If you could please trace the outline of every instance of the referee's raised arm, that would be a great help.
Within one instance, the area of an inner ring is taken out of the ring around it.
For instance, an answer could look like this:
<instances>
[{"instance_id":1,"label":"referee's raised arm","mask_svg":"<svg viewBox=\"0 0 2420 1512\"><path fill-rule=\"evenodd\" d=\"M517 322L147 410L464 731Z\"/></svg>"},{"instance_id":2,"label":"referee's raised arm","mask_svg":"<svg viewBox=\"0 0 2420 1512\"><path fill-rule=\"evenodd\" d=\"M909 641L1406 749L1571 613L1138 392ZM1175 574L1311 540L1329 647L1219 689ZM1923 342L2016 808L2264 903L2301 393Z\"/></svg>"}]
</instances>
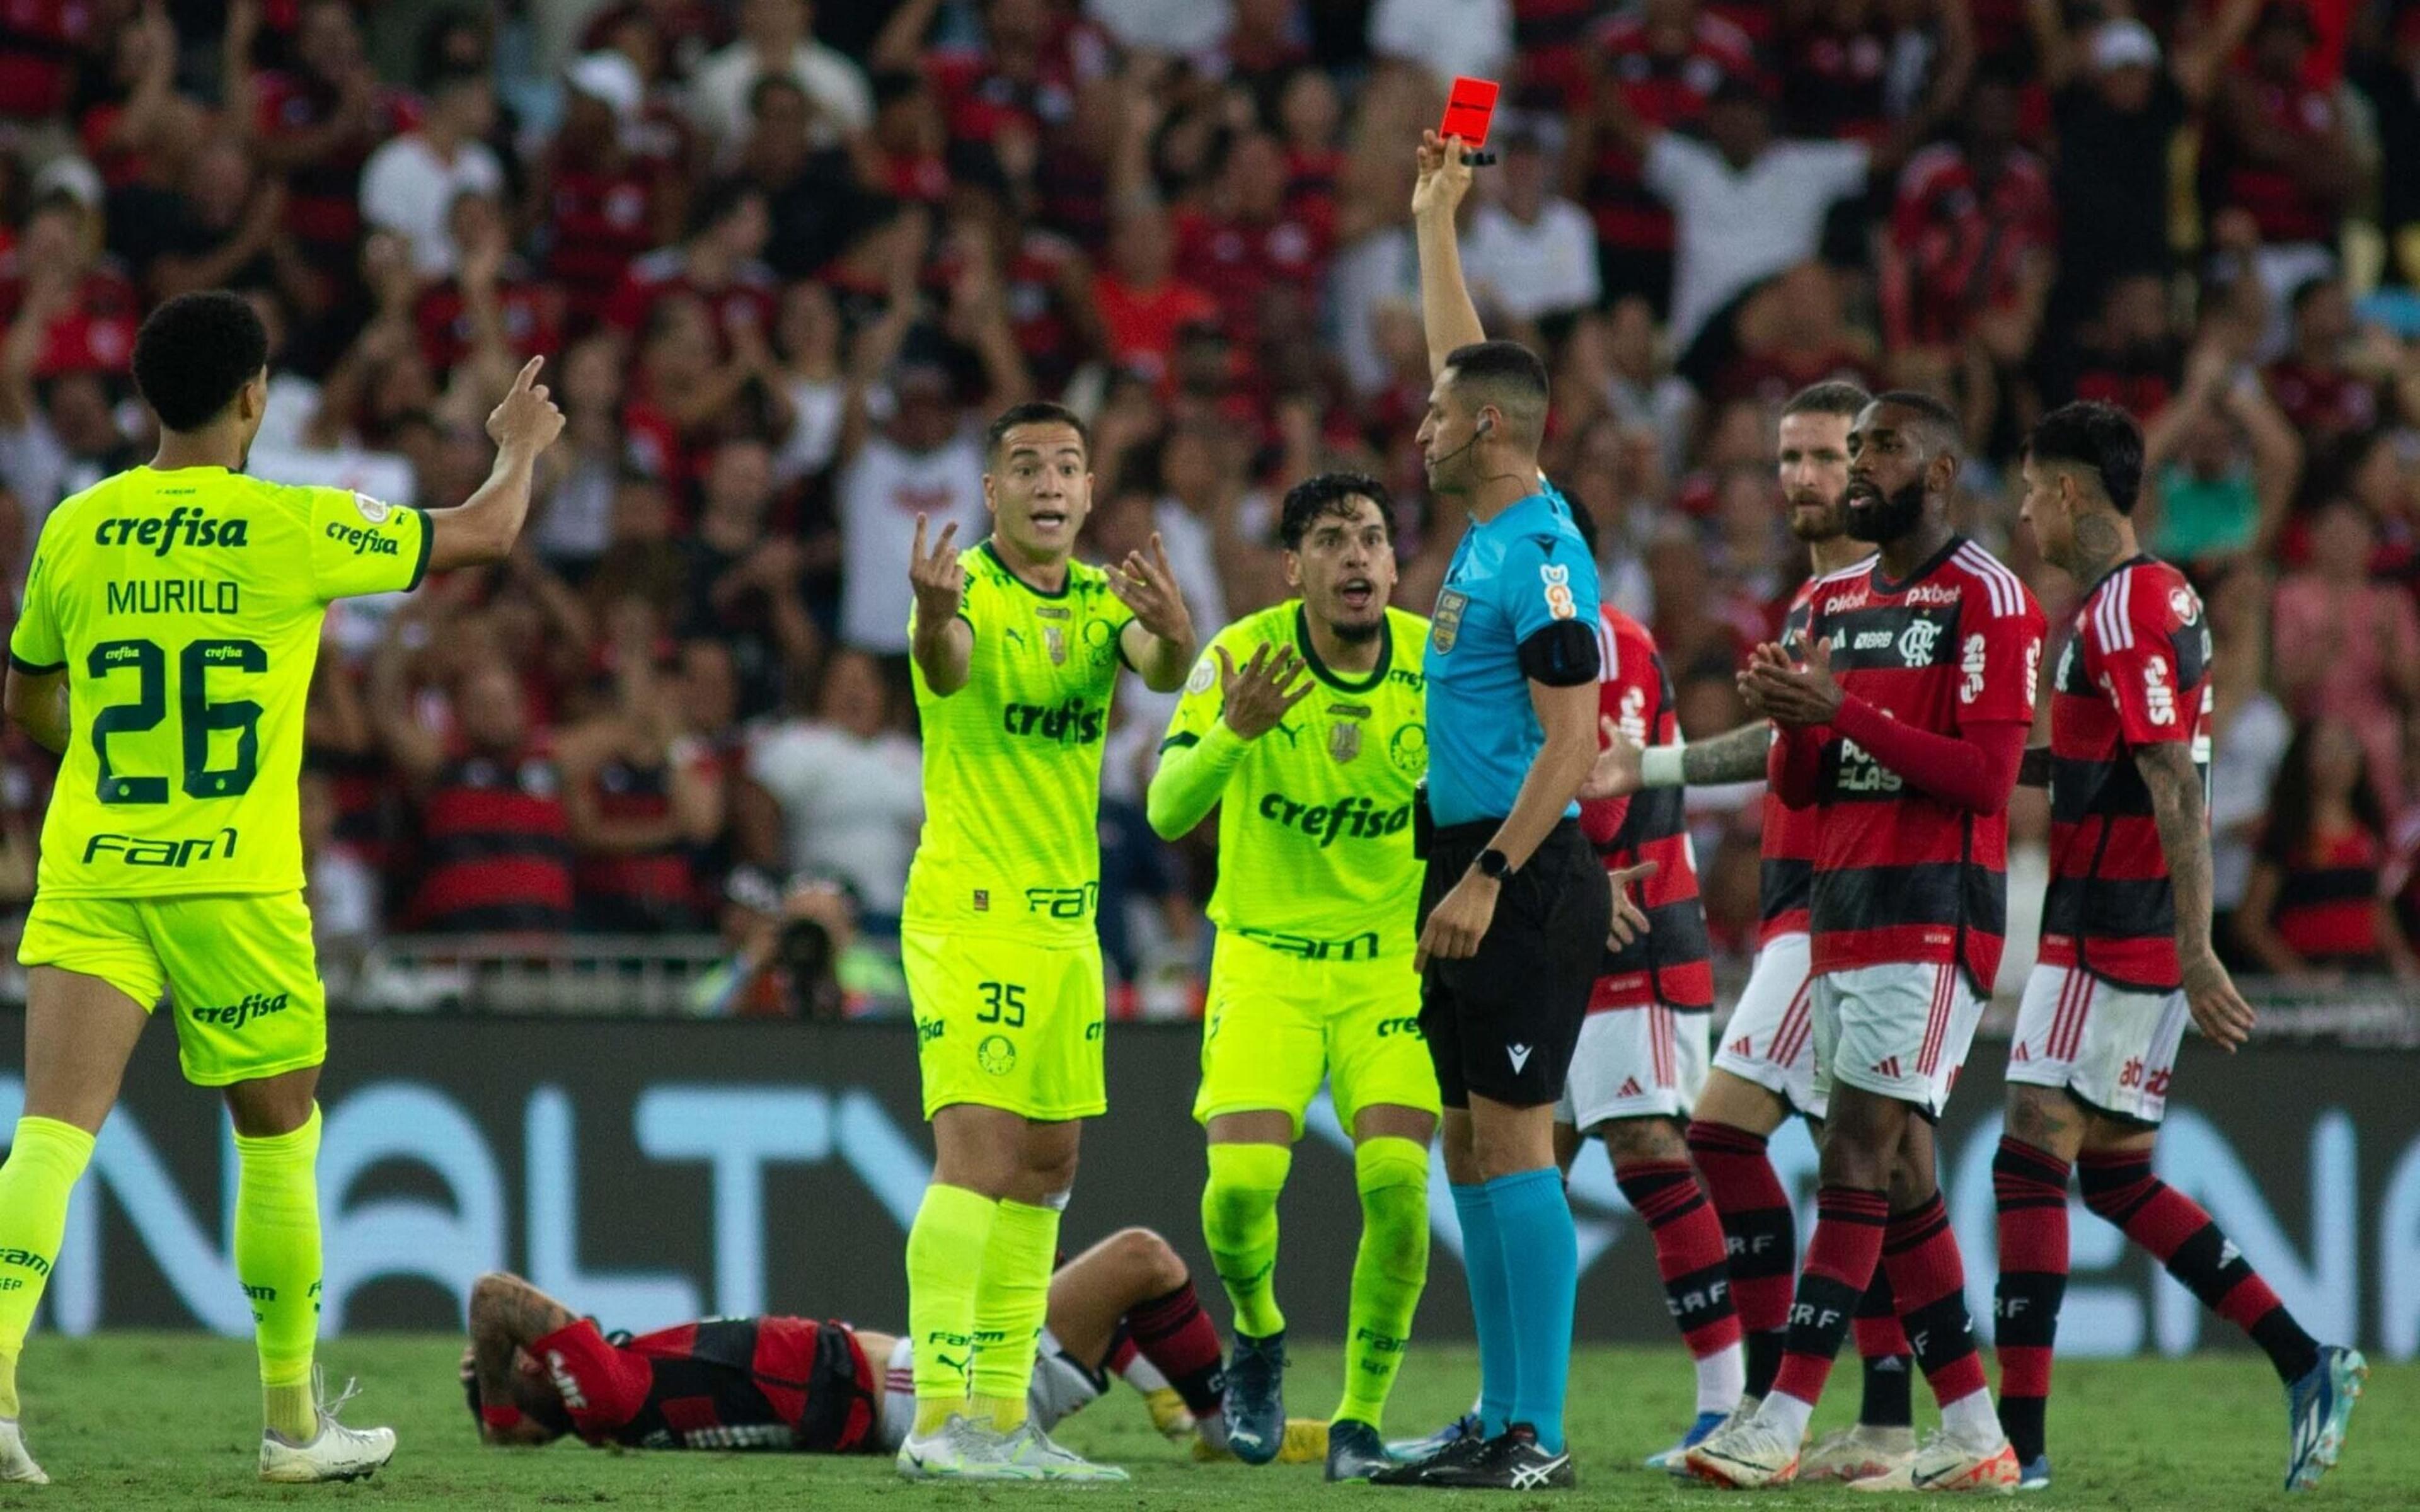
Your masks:
<instances>
[{"instance_id":1,"label":"referee's raised arm","mask_svg":"<svg viewBox=\"0 0 2420 1512\"><path fill-rule=\"evenodd\" d=\"M1578 827L1575 796L1596 755L1598 592L1595 566L1563 499L1544 481L1537 462L1548 408L1547 374L1538 356L1515 343L1486 341L1461 276L1453 217L1471 177L1459 139L1423 138L1413 204L1434 383L1419 437L1429 486L1443 509L1468 518L1435 608L1426 668L1428 846L1420 911L1421 1020L1445 1106L1445 1144L1481 1343L1486 1451L1449 1448L1435 1460L1379 1477L1435 1485L1521 1489L1572 1484L1562 1422L1577 1265L1575 1237L1554 1153L1554 1116L1605 949L1613 908L1606 872Z\"/></svg>"}]
</instances>

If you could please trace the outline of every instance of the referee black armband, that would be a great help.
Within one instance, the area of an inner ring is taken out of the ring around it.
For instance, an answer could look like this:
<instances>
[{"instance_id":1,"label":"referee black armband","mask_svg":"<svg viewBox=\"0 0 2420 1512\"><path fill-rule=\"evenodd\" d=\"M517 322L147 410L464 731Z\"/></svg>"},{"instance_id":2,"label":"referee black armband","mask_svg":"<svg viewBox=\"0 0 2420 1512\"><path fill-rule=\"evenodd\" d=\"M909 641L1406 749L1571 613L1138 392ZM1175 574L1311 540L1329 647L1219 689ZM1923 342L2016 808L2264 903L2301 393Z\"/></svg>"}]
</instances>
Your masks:
<instances>
[{"instance_id":1,"label":"referee black armband","mask_svg":"<svg viewBox=\"0 0 2420 1512\"><path fill-rule=\"evenodd\" d=\"M1572 687L1598 680L1601 666L1598 640L1592 627L1574 619L1556 621L1539 629L1518 644L1518 661L1527 679L1550 687Z\"/></svg>"}]
</instances>

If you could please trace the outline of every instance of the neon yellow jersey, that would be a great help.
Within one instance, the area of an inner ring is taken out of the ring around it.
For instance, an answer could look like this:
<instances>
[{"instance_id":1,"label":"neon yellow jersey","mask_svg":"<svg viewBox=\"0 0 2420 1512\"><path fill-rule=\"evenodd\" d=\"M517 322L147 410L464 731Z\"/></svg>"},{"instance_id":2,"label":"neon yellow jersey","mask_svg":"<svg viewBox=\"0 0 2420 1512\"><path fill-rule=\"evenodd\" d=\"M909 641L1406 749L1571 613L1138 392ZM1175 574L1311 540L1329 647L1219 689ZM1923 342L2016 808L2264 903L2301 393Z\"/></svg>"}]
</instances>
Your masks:
<instances>
[{"instance_id":1,"label":"neon yellow jersey","mask_svg":"<svg viewBox=\"0 0 2420 1512\"><path fill-rule=\"evenodd\" d=\"M925 818L902 907L906 927L958 933L1015 934L1044 944L1078 943L1097 937L1099 784L1110 702L1121 667L1120 635L1134 615L1111 592L1106 570L1072 562L1062 592L1045 594L1014 576L987 541L960 553L967 579L960 613L975 635L968 684L950 696L939 697L910 663L923 733Z\"/></svg>"},{"instance_id":2,"label":"neon yellow jersey","mask_svg":"<svg viewBox=\"0 0 2420 1512\"><path fill-rule=\"evenodd\" d=\"M285 486L207 467L157 471L146 466L114 476L59 504L42 528L9 655L21 671L68 673L70 740L42 830L38 888L45 894L111 898L295 890L304 886L297 795L306 702L327 604L336 597L412 588L426 571L430 543L426 515L337 488Z\"/></svg>"},{"instance_id":3,"label":"neon yellow jersey","mask_svg":"<svg viewBox=\"0 0 2420 1512\"><path fill-rule=\"evenodd\" d=\"M1309 664L1317 686L1280 724L1249 744L1222 791L1218 823L1218 880L1207 914L1219 928L1309 959L1410 959L1423 865L1413 858L1412 808L1414 786L1426 770L1423 658L1430 625L1419 615L1389 608L1380 658L1372 672L1352 677L1327 670L1313 652L1299 600L1290 600L1233 623L1215 638L1189 678L1162 748L1198 743L1218 719L1224 698L1216 649L1222 647L1240 670L1261 644L1293 645Z\"/></svg>"}]
</instances>

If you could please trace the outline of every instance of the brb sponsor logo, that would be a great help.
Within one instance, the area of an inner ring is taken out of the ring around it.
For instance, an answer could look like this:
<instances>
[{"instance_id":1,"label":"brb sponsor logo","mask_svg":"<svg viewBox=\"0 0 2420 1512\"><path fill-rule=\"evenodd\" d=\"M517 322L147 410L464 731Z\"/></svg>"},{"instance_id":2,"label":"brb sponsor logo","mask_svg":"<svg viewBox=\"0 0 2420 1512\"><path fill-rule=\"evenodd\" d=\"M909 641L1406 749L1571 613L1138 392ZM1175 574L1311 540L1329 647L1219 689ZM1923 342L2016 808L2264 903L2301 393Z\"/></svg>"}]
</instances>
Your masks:
<instances>
[{"instance_id":1,"label":"brb sponsor logo","mask_svg":"<svg viewBox=\"0 0 2420 1512\"><path fill-rule=\"evenodd\" d=\"M96 528L94 543L103 546L134 546L148 548L155 557L163 557L178 547L236 548L248 545L248 522L247 518L218 519L179 504L163 517L102 519Z\"/></svg>"},{"instance_id":2,"label":"brb sponsor logo","mask_svg":"<svg viewBox=\"0 0 2420 1512\"><path fill-rule=\"evenodd\" d=\"M1305 805L1274 791L1264 795L1258 808L1259 816L1313 838L1324 850L1341 840L1375 840L1401 833L1410 825L1411 809L1408 804L1382 810L1365 796L1354 795L1327 804Z\"/></svg>"},{"instance_id":3,"label":"brb sponsor logo","mask_svg":"<svg viewBox=\"0 0 2420 1512\"><path fill-rule=\"evenodd\" d=\"M274 994L248 994L239 1002L227 1006L196 1008L189 1011L188 1015L196 1024L209 1025L234 1031L257 1019L284 1012L289 1007L289 995L283 992Z\"/></svg>"},{"instance_id":4,"label":"brb sponsor logo","mask_svg":"<svg viewBox=\"0 0 2420 1512\"><path fill-rule=\"evenodd\" d=\"M113 858L124 865L180 869L196 862L232 858L237 851L238 830L225 826L212 837L178 840L147 840L118 833L100 833L89 838L83 853L83 861L89 865L104 858Z\"/></svg>"},{"instance_id":5,"label":"brb sponsor logo","mask_svg":"<svg viewBox=\"0 0 2420 1512\"><path fill-rule=\"evenodd\" d=\"M1003 708L1002 729L1009 735L1055 741L1064 745L1094 745L1103 738L1106 710L1090 706L1083 700L1072 698L1054 707L1011 702Z\"/></svg>"},{"instance_id":6,"label":"brb sponsor logo","mask_svg":"<svg viewBox=\"0 0 2420 1512\"><path fill-rule=\"evenodd\" d=\"M355 556L367 555L398 556L400 548L397 540L391 535L347 525L341 522L332 521L324 528L327 537L349 548Z\"/></svg>"}]
</instances>

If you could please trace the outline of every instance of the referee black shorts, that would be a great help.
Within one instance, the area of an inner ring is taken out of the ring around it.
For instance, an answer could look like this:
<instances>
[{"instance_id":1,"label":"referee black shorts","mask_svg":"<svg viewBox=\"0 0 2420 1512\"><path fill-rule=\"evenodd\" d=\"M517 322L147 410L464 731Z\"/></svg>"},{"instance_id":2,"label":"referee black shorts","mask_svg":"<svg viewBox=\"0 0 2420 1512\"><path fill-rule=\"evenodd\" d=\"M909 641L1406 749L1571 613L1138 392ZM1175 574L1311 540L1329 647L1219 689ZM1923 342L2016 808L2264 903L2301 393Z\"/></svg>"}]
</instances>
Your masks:
<instances>
[{"instance_id":1,"label":"referee black shorts","mask_svg":"<svg viewBox=\"0 0 2420 1512\"><path fill-rule=\"evenodd\" d=\"M1517 1107L1553 1103L1560 1098L1612 920L1606 872L1575 820L1565 820L1500 888L1493 919L1475 954L1456 961L1431 957L1424 973L1420 1020L1446 1107L1467 1108L1471 1093ZM1440 828L1430 845L1419 909L1420 924L1466 872L1500 825L1489 820Z\"/></svg>"}]
</instances>

